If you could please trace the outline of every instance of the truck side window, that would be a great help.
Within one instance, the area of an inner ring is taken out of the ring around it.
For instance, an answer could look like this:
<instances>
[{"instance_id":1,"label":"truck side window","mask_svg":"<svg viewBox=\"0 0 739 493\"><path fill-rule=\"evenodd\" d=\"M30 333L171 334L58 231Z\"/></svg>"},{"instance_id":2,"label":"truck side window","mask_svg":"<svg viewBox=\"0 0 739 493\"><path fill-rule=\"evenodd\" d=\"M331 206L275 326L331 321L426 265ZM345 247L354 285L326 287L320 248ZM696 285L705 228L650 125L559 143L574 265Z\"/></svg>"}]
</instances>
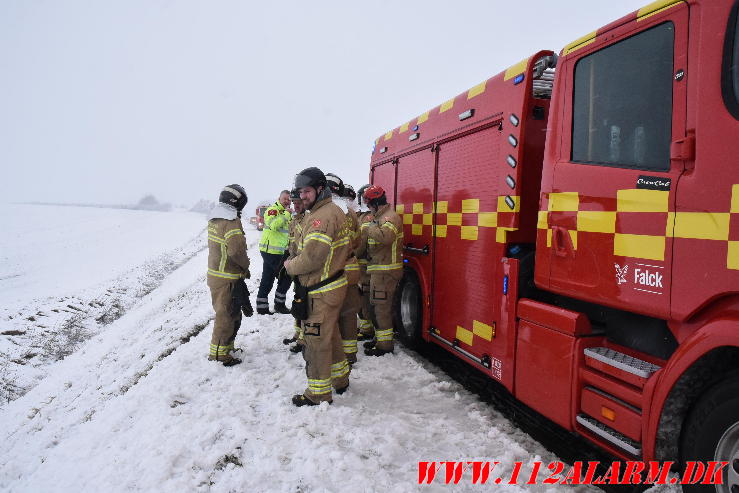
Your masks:
<instances>
[{"instance_id":1,"label":"truck side window","mask_svg":"<svg viewBox=\"0 0 739 493\"><path fill-rule=\"evenodd\" d=\"M729 19L725 40L723 59L722 90L724 102L730 113L737 119L739 119L739 36L737 35L739 31L739 1L733 5Z\"/></svg>"},{"instance_id":2,"label":"truck side window","mask_svg":"<svg viewBox=\"0 0 739 493\"><path fill-rule=\"evenodd\" d=\"M573 107L572 162L661 171L669 170L672 127L672 101L674 34L674 23L668 22L651 28L580 59L575 66Z\"/></svg>"}]
</instances>

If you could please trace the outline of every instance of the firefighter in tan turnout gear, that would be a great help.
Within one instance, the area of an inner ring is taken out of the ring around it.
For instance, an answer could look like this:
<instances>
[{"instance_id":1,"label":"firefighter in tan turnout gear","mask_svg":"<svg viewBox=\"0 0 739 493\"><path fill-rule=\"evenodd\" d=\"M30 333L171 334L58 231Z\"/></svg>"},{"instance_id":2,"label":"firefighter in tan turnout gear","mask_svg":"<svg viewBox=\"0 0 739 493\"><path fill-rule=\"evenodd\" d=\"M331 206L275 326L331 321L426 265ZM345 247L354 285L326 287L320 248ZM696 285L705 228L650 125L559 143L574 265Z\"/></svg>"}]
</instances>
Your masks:
<instances>
[{"instance_id":1,"label":"firefighter in tan turnout gear","mask_svg":"<svg viewBox=\"0 0 739 493\"><path fill-rule=\"evenodd\" d=\"M297 256L302 238L302 224L305 214L305 209L299 192L296 188L290 191L290 197L295 214L292 219L289 225L288 246L288 258L293 258ZM289 348L291 352L296 353L301 351L304 345L304 338L302 332L301 321L295 318L294 327L295 331L292 337L283 339L283 344L288 345L295 342L295 344ZM280 275L287 275L283 268Z\"/></svg>"},{"instance_id":2,"label":"firefighter in tan turnout gear","mask_svg":"<svg viewBox=\"0 0 739 493\"><path fill-rule=\"evenodd\" d=\"M334 203L341 208L346 217L339 234L341 238L348 238L350 245L349 255L344 268L348 283L346 295L340 311L339 328L344 352L349 363L353 365L357 360L357 317L361 304L359 288L360 273L358 261L354 253L358 246L359 240L359 221L352 200L347 199L345 186L341 178L331 173L326 174L327 184L332 193Z\"/></svg>"},{"instance_id":3,"label":"firefighter in tan turnout gear","mask_svg":"<svg viewBox=\"0 0 739 493\"><path fill-rule=\"evenodd\" d=\"M295 307L306 306L307 313L300 314L304 317L302 323L305 345L306 370L308 385L304 393L293 396L292 403L297 406L316 405L323 401L332 402L332 385L339 395L348 388L350 368L343 350L338 324L339 315L346 292L347 282L344 269L351 246L348 238L340 236L346 217L342 210L332 202L331 192L327 187L325 175L318 168L312 167L304 170L296 176L295 184L308 211L304 219L300 251L296 257L285 262L285 267L290 276L297 277L300 288L296 293L293 303L293 314L299 310Z\"/></svg>"},{"instance_id":4,"label":"firefighter in tan turnout gear","mask_svg":"<svg viewBox=\"0 0 739 493\"><path fill-rule=\"evenodd\" d=\"M393 352L393 321L392 312L394 295L403 272L402 251L403 228L401 218L387 202L385 192L380 186L374 185L365 190L364 197L372 213L361 226L362 243L366 244L366 256L368 260L367 271L370 277L370 309L375 328L376 344L368 343L364 354L378 356Z\"/></svg>"},{"instance_id":5,"label":"firefighter in tan turnout gear","mask_svg":"<svg viewBox=\"0 0 739 493\"><path fill-rule=\"evenodd\" d=\"M208 224L208 244L209 248L207 282L211 292L212 304L215 311L215 318L208 359L222 362L226 367L241 363L240 359L234 356L234 341L241 323L241 315L251 316L253 312L244 279L250 277L245 238L240 215L247 202L246 192L240 185L234 184L225 187L220 193L218 205L210 212Z\"/></svg>"},{"instance_id":6,"label":"firefighter in tan turnout gear","mask_svg":"<svg viewBox=\"0 0 739 493\"><path fill-rule=\"evenodd\" d=\"M356 254L360 268L360 291L361 301L360 310L358 314L358 341L370 341L374 339L374 326L371 319L370 311L370 277L367 271L367 267L368 261L366 257L366 239L359 242L357 249ZM366 184L359 188L357 195L357 199L359 207L359 213L358 217L360 225L373 219L366 219L373 214L367 207L363 194L372 185Z\"/></svg>"}]
</instances>

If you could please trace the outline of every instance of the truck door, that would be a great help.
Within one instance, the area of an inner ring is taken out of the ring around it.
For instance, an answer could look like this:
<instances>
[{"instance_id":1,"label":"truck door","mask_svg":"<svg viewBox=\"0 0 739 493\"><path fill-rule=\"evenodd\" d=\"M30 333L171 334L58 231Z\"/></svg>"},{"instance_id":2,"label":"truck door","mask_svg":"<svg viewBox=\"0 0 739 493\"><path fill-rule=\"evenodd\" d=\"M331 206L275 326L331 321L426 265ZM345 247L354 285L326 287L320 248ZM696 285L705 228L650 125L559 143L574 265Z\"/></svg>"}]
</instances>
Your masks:
<instances>
[{"instance_id":1,"label":"truck door","mask_svg":"<svg viewBox=\"0 0 739 493\"><path fill-rule=\"evenodd\" d=\"M396 204L395 197L395 193L396 169L394 161L390 161L379 165L372 169L370 182L374 185L380 185L386 192L386 196L389 203Z\"/></svg>"},{"instance_id":2,"label":"truck door","mask_svg":"<svg viewBox=\"0 0 739 493\"><path fill-rule=\"evenodd\" d=\"M664 318L669 316L673 215L677 182L684 169L681 153L685 147L686 81L688 7L683 1L653 12L640 11L636 19L563 50L558 93L562 99L559 131L549 133L558 140L547 144L558 147L550 189L542 188L541 208L548 221L547 246L550 250L550 289L567 296Z\"/></svg>"}]
</instances>

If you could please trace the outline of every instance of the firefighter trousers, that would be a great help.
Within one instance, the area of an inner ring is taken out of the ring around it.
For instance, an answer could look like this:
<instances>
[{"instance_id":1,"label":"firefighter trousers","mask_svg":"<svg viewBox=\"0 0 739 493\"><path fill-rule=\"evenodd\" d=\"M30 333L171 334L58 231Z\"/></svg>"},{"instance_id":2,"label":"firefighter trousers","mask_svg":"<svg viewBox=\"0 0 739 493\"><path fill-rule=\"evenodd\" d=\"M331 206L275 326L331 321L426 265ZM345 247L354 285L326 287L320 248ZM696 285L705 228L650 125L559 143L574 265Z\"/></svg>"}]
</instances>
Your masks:
<instances>
[{"instance_id":1,"label":"firefighter trousers","mask_svg":"<svg viewBox=\"0 0 739 493\"><path fill-rule=\"evenodd\" d=\"M212 359L220 359L231 351L234 347L234 341L241 323L241 307L237 306L233 301L233 292L236 282L224 282L208 286L211 292L212 304L215 314L215 318L209 354Z\"/></svg>"},{"instance_id":2,"label":"firefighter trousers","mask_svg":"<svg viewBox=\"0 0 739 493\"><path fill-rule=\"evenodd\" d=\"M402 270L398 269L399 270L374 272L370 275L370 311L375 328L375 334L377 342L376 347L381 350L390 351L394 349L393 336L393 301L396 289L402 275Z\"/></svg>"},{"instance_id":3,"label":"firefighter trousers","mask_svg":"<svg viewBox=\"0 0 739 493\"><path fill-rule=\"evenodd\" d=\"M357 359L356 355L357 351L357 315L361 305L361 298L359 288L356 284L349 284L347 290L345 298L341 308L339 320L339 326L343 349L347 359L351 363L355 363Z\"/></svg>"},{"instance_id":4,"label":"firefighter trousers","mask_svg":"<svg viewBox=\"0 0 739 493\"><path fill-rule=\"evenodd\" d=\"M313 402L332 401L332 387L339 389L345 387L349 384L349 366L343 350L338 323L341 308L346 291L346 286L338 288L315 296L309 294L310 310L309 318L302 323L305 346L304 357L306 361L306 372L308 385L304 395Z\"/></svg>"},{"instance_id":5,"label":"firefighter trousers","mask_svg":"<svg viewBox=\"0 0 739 493\"><path fill-rule=\"evenodd\" d=\"M360 293L361 297L360 309L358 315L358 331L364 335L372 337L374 336L374 328L371 315L370 290L370 276L367 275L362 276Z\"/></svg>"}]
</instances>

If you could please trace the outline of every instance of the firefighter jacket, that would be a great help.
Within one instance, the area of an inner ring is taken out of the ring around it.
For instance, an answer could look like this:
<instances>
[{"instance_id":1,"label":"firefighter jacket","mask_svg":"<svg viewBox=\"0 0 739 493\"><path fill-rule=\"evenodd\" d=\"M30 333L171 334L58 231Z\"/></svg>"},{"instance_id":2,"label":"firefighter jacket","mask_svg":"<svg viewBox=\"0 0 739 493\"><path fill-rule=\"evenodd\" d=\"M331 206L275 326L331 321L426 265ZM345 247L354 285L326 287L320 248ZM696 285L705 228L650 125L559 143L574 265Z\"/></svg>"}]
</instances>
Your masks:
<instances>
[{"instance_id":1,"label":"firefighter jacket","mask_svg":"<svg viewBox=\"0 0 739 493\"><path fill-rule=\"evenodd\" d=\"M306 212L302 212L294 215L289 225L288 244L288 258L297 257L299 244L301 240L303 227L302 222Z\"/></svg>"},{"instance_id":2,"label":"firefighter jacket","mask_svg":"<svg viewBox=\"0 0 739 493\"><path fill-rule=\"evenodd\" d=\"M208 225L208 244L209 250L207 280L209 286L216 286L237 280L249 277L249 261L242 223L234 208L224 204L220 204L211 213Z\"/></svg>"},{"instance_id":3,"label":"firefighter jacket","mask_svg":"<svg viewBox=\"0 0 739 493\"><path fill-rule=\"evenodd\" d=\"M358 215L358 219L360 231L357 244L355 251L355 255L358 261L360 268L360 278L364 279L367 274L367 266L368 262L367 257L367 238L361 234L361 226L367 222L372 221L373 217L371 211L361 211Z\"/></svg>"},{"instance_id":4,"label":"firefighter jacket","mask_svg":"<svg viewBox=\"0 0 739 493\"><path fill-rule=\"evenodd\" d=\"M347 260L345 267L345 271L347 276L347 280L350 285L358 285L360 278L360 267L355 253L359 245L360 240L359 227L359 220L355 211L348 209L345 215L345 220L340 235L349 238L350 244L349 258Z\"/></svg>"},{"instance_id":5,"label":"firefighter jacket","mask_svg":"<svg viewBox=\"0 0 739 493\"><path fill-rule=\"evenodd\" d=\"M344 269L351 248L350 238L340 236L346 217L342 210L328 197L317 202L311 211L305 215L302 226L302 237L298 248L300 253L287 264L287 271L293 278L296 274L302 286L312 286L335 276ZM328 292L347 285L346 275L342 275L335 280L319 288L309 291L313 295Z\"/></svg>"},{"instance_id":6,"label":"firefighter jacket","mask_svg":"<svg viewBox=\"0 0 739 493\"><path fill-rule=\"evenodd\" d=\"M381 207L374 215L374 220L370 222L365 222L361 225L362 245L367 250L363 252L360 246L360 253L364 254L368 260L367 273L372 274L373 272L401 270L403 266L402 259L402 251L403 229L401 217L392 209L391 205L387 204ZM373 216L366 216L366 220Z\"/></svg>"},{"instance_id":7,"label":"firefighter jacket","mask_svg":"<svg viewBox=\"0 0 739 493\"><path fill-rule=\"evenodd\" d=\"M287 249L289 232L288 227L291 220L291 214L278 202L276 202L264 212L264 227L259 245L260 251L271 254L283 255Z\"/></svg>"}]
</instances>

